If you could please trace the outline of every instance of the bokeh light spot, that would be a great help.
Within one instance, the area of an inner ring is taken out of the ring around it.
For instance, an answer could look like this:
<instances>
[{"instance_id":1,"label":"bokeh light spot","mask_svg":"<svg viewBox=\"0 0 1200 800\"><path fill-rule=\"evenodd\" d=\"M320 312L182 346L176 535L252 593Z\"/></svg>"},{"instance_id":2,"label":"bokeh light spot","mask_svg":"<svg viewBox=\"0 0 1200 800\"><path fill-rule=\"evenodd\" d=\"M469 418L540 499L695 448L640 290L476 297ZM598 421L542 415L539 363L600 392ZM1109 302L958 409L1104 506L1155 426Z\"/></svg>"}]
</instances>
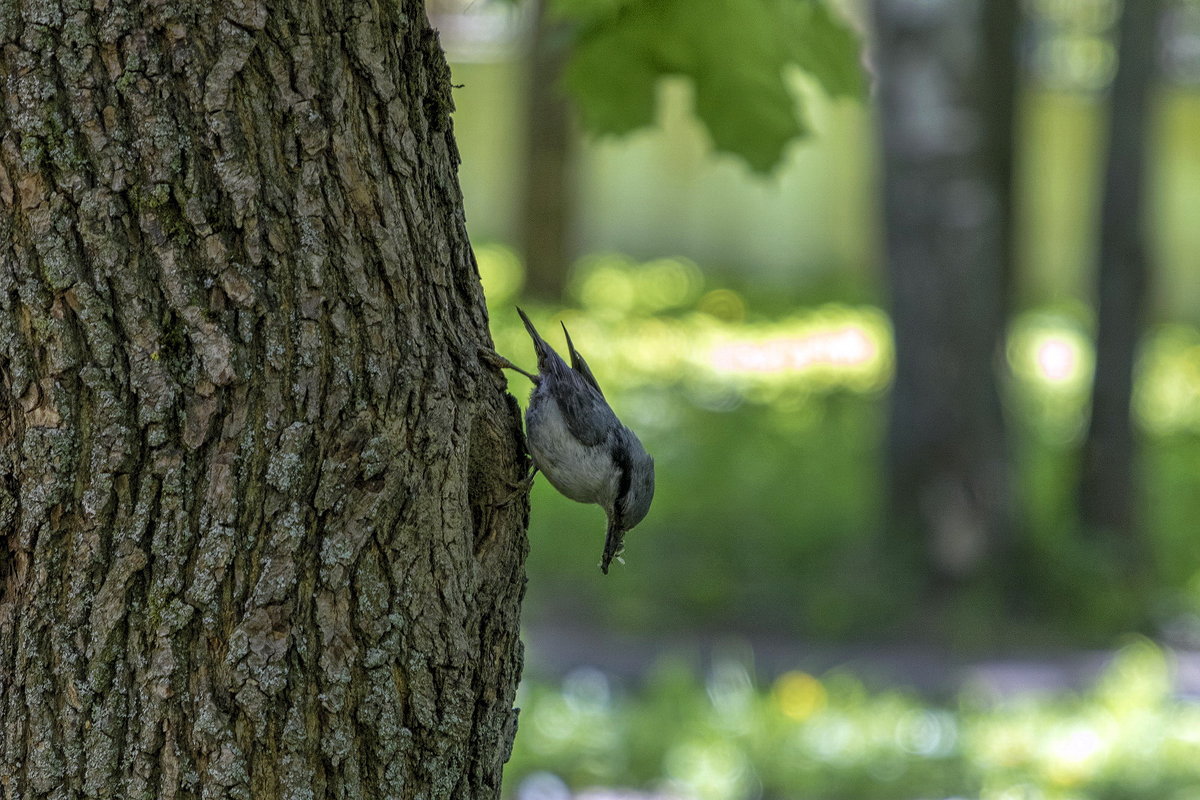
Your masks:
<instances>
[{"instance_id":1,"label":"bokeh light spot","mask_svg":"<svg viewBox=\"0 0 1200 800\"><path fill-rule=\"evenodd\" d=\"M717 289L707 293L701 297L697 304L697 309L701 312L724 322L734 324L742 322L745 318L746 310L745 302L737 292L729 289Z\"/></svg>"},{"instance_id":2,"label":"bokeh light spot","mask_svg":"<svg viewBox=\"0 0 1200 800\"><path fill-rule=\"evenodd\" d=\"M1035 357L1041 377L1052 383L1065 383L1077 378L1081 368L1081 357L1077 343L1064 336L1049 335L1038 344Z\"/></svg>"},{"instance_id":3,"label":"bokeh light spot","mask_svg":"<svg viewBox=\"0 0 1200 800\"><path fill-rule=\"evenodd\" d=\"M818 679L804 672L792 671L784 674L777 681L774 688L775 703L786 716L798 721L804 720L823 709L828 701L824 687Z\"/></svg>"}]
</instances>

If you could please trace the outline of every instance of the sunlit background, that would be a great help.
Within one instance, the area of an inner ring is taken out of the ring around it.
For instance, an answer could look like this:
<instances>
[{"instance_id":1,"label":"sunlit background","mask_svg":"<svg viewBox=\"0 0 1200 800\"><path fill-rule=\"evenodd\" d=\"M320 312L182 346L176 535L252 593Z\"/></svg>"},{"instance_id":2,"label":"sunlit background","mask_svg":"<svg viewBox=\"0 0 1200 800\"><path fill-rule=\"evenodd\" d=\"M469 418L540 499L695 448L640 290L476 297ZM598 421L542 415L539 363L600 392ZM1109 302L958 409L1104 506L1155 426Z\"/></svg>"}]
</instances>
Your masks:
<instances>
[{"instance_id":1,"label":"sunlit background","mask_svg":"<svg viewBox=\"0 0 1200 800\"><path fill-rule=\"evenodd\" d=\"M622 419L640 435L657 462L657 494L650 515L627 539L626 565L600 575L604 513L563 499L539 477L532 492L520 726L506 778L506 794L520 800L718 800L983 798L1001 800L1200 797L1200 478L1200 2L1166 2L1160 20L1145 210L1152 271L1133 389L1139 536L1146 567L1130 580L1116 555L1082 536L1076 506L1079 449L1087 431L1095 359L1097 227L1120 3L1115 0L1028 0L1021 5L1012 308L998 362L1016 510L1020 585L962 584L932 599L909 565L887 560L886 429L896 356L884 263L878 121L870 99L832 98L799 69L790 75L812 134L787 146L781 165L766 174L713 147L685 78L659 80L655 124L620 137L589 136L573 111L563 157L561 271L549 296L522 253L535 115L528 112L536 11L533 3L442 0L430 8L452 62L463 194L498 351L529 369L535 359L513 307L520 303L556 347L564 321ZM864 2L831 3L860 35L871 27ZM529 383L513 374L509 388L524 404Z\"/></svg>"}]
</instances>

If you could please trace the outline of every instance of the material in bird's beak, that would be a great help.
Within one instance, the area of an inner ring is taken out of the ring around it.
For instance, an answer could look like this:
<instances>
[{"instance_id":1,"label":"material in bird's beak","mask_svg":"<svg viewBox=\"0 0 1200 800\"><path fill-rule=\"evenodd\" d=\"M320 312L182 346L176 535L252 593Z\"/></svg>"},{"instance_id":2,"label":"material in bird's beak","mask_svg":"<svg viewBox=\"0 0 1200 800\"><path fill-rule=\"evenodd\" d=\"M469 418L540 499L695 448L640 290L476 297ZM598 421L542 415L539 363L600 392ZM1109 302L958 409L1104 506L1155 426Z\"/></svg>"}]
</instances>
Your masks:
<instances>
[{"instance_id":1,"label":"material in bird's beak","mask_svg":"<svg viewBox=\"0 0 1200 800\"><path fill-rule=\"evenodd\" d=\"M625 532L610 519L607 530L604 550L600 566L602 573L607 574L610 564L614 559L623 564L624 560L620 557L624 551L623 542Z\"/></svg>"}]
</instances>

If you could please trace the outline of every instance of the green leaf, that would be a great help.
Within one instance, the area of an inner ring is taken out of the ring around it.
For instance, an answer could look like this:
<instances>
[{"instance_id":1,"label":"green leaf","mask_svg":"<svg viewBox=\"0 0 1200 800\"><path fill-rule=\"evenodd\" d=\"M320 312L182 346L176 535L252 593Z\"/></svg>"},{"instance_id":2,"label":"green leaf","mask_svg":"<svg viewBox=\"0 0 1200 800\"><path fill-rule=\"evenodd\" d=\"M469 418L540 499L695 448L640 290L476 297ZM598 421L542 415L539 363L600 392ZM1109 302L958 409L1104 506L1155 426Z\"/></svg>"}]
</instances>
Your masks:
<instances>
[{"instance_id":1,"label":"green leaf","mask_svg":"<svg viewBox=\"0 0 1200 800\"><path fill-rule=\"evenodd\" d=\"M576 101L586 128L596 134L623 134L654 123L657 80L660 74L653 62L653 32L645 21L621 20L592 27L579 35L572 55L564 70L563 85Z\"/></svg>"},{"instance_id":2,"label":"green leaf","mask_svg":"<svg viewBox=\"0 0 1200 800\"><path fill-rule=\"evenodd\" d=\"M782 0L791 6L791 59L815 79L830 96L862 99L866 94L867 84L860 60L860 43L856 32L823 2L816 0Z\"/></svg>"},{"instance_id":3,"label":"green leaf","mask_svg":"<svg viewBox=\"0 0 1200 800\"><path fill-rule=\"evenodd\" d=\"M639 5L642 0L545 0L550 17L557 20L567 20L586 25L591 22L613 17L618 14L623 12L626 7Z\"/></svg>"},{"instance_id":4,"label":"green leaf","mask_svg":"<svg viewBox=\"0 0 1200 800\"><path fill-rule=\"evenodd\" d=\"M788 143L808 135L810 129L802 122L797 102L779 76L770 76L756 72L731 69L696 78L695 112L710 132L715 148L739 156L755 171L767 173L780 164Z\"/></svg>"},{"instance_id":5,"label":"green leaf","mask_svg":"<svg viewBox=\"0 0 1200 800\"><path fill-rule=\"evenodd\" d=\"M787 86L787 66L795 64L808 71L830 95L862 96L864 87L855 34L819 0L555 0L555 11L575 19L579 27L573 55L565 71L564 85L578 104L586 128L597 134L623 134L653 123L658 77L677 74L691 79L695 87L695 112L709 131L716 149L740 156L752 169L766 173L781 162L787 143L809 134L797 99Z\"/></svg>"},{"instance_id":6,"label":"green leaf","mask_svg":"<svg viewBox=\"0 0 1200 800\"><path fill-rule=\"evenodd\" d=\"M709 131L716 149L741 156L752 169L765 173L781 163L786 144L809 133L799 117L797 98L788 90L784 71L789 51L785 30L771 10L775 0L710 0L702 5L705 14L697 13L695 3L676 0L676 7L681 13L677 26L693 45L693 66L688 72L695 85L695 111Z\"/></svg>"}]
</instances>

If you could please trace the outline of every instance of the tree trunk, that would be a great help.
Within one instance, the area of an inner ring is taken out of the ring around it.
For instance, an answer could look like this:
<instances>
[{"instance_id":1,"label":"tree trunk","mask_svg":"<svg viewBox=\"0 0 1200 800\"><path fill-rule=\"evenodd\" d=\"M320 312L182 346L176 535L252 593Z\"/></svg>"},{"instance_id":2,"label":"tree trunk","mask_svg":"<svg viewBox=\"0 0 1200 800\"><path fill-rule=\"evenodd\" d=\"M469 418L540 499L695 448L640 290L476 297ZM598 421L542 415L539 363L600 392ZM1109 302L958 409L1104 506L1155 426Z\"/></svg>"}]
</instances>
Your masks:
<instances>
[{"instance_id":1,"label":"tree trunk","mask_svg":"<svg viewBox=\"0 0 1200 800\"><path fill-rule=\"evenodd\" d=\"M287 0L219 3L48 0L10 5L0 13L0 378L0 796L7 798L495 798L516 723L512 702L522 662L517 628L525 548L525 502L497 505L525 466L516 407L476 354L488 339L485 307L463 222L447 65L418 0L324 4Z\"/></svg>"},{"instance_id":2,"label":"tree trunk","mask_svg":"<svg viewBox=\"0 0 1200 800\"><path fill-rule=\"evenodd\" d=\"M1008 459L995 370L1002 354L1010 269L1012 85L1016 8L998 17L979 2L874 0L875 46L883 153L886 262L896 346L896 365L887 442L890 541L911 552L936 586L976 578L987 560L998 567L1010 537Z\"/></svg>"},{"instance_id":3,"label":"tree trunk","mask_svg":"<svg viewBox=\"0 0 1200 800\"><path fill-rule=\"evenodd\" d=\"M1128 557L1137 555L1135 508L1137 494L1134 480L1135 438L1131 416L1134 368L1148 292L1149 270L1143 229L1147 132L1156 56L1156 25L1161 7L1157 0L1126 1L1119 25L1119 66L1111 89L1109 141L1101 209L1097 295L1098 317L1095 366L1090 420L1082 450L1080 486L1080 516L1086 533L1110 537Z\"/></svg>"},{"instance_id":4,"label":"tree trunk","mask_svg":"<svg viewBox=\"0 0 1200 800\"><path fill-rule=\"evenodd\" d=\"M1022 14L1019 0L985 0L982 10L982 73L980 77L980 109L983 116L983 138L981 158L988 183L997 197L996 236L1001 273L999 307L996 314L1000 327L997 336L1001 345L1012 313L1017 271L1015 216L1016 166L1021 80L1020 33Z\"/></svg>"},{"instance_id":5,"label":"tree trunk","mask_svg":"<svg viewBox=\"0 0 1200 800\"><path fill-rule=\"evenodd\" d=\"M526 118L527 141L524 198L521 211L521 241L526 269L525 293L547 302L558 302L562 299L572 258L569 240L573 204L571 174L572 131L569 105L559 83L568 54L568 33L564 23L554 23L547 18L546 0L533 0L534 31L530 49Z\"/></svg>"}]
</instances>

